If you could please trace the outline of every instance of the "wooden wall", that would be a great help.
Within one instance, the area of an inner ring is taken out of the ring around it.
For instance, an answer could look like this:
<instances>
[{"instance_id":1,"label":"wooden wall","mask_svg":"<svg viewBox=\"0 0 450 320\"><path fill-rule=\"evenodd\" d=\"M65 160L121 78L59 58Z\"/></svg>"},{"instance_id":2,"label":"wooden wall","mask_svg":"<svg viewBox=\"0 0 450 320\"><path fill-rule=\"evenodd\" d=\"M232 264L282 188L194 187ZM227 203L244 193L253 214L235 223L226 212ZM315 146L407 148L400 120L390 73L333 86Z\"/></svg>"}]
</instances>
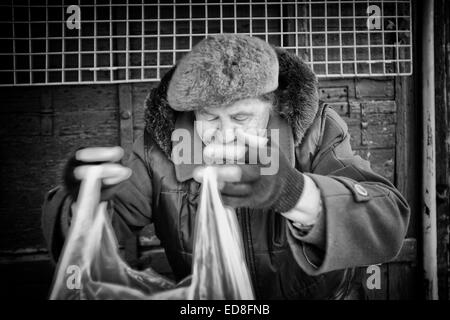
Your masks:
<instances>
[{"instance_id":1,"label":"wooden wall","mask_svg":"<svg viewBox=\"0 0 450 320\"><path fill-rule=\"evenodd\" d=\"M435 25L440 27L435 29L435 62L436 70L435 74L436 94L435 98L436 112L436 159L438 159L436 164L437 190L437 201L438 239L442 240L438 242L438 273L439 299L446 300L450 300L450 200L450 105L450 2L443 0L437 0L435 6Z\"/></svg>"}]
</instances>

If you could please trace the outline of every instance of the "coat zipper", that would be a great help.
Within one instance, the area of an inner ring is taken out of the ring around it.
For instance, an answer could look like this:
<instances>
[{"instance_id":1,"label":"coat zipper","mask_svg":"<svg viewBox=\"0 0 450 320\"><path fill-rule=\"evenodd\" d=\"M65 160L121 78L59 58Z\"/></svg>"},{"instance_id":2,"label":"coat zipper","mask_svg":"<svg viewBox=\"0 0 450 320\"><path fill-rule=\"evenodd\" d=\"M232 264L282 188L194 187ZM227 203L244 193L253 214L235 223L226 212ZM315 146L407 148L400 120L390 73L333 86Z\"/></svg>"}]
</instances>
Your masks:
<instances>
[{"instance_id":1,"label":"coat zipper","mask_svg":"<svg viewBox=\"0 0 450 320\"><path fill-rule=\"evenodd\" d=\"M249 222L250 218L250 214L247 209L242 208L237 211L241 219L240 220L241 227L243 231L243 239L245 254L250 274L252 280L254 293L255 295L255 299L258 299L259 295L257 285L256 272L255 263L252 250L253 245L252 244L251 233L251 229L250 231L251 226Z\"/></svg>"}]
</instances>

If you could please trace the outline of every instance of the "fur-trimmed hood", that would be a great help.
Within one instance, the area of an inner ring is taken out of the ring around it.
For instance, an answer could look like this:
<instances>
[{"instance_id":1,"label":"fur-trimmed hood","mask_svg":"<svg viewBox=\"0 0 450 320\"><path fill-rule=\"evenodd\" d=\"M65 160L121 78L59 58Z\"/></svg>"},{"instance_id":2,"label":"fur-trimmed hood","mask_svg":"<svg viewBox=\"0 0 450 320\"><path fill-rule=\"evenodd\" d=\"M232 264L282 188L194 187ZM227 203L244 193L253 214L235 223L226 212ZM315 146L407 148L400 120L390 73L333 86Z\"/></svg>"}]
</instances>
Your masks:
<instances>
[{"instance_id":1,"label":"fur-trimmed hood","mask_svg":"<svg viewBox=\"0 0 450 320\"><path fill-rule=\"evenodd\" d=\"M294 141L294 145L297 146L301 143L304 135L313 122L318 110L319 102L317 86L318 82L316 77L307 64L294 54L290 53L283 49L275 48L278 57L279 67L279 86L276 91L278 104L275 110L282 118L286 119L292 129ZM165 154L170 157L172 149L171 135L175 128L175 123L178 112L171 108L167 100L167 89L176 66L174 66L161 80L159 86L153 89L146 99L145 120L145 129L152 137Z\"/></svg>"}]
</instances>

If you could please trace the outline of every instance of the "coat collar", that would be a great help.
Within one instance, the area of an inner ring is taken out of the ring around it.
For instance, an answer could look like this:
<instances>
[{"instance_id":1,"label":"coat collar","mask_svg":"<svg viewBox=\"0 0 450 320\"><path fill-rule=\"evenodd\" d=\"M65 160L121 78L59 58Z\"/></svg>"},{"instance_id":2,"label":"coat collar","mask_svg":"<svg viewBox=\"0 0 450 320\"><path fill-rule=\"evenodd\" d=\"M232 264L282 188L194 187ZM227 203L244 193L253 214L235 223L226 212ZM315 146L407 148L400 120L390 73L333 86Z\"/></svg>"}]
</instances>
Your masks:
<instances>
[{"instance_id":1,"label":"coat collar","mask_svg":"<svg viewBox=\"0 0 450 320\"><path fill-rule=\"evenodd\" d=\"M269 120L267 128L268 130L273 129L279 129L279 145L280 151L284 153L290 162L294 167L295 162L294 151L294 141L292 132L286 120L282 118L277 114L272 114ZM194 128L194 123L195 117L192 112L184 112L178 116L175 125L175 129L183 129L187 130L192 138L191 141L191 150L194 150L196 145L200 146L200 145L204 146L197 132ZM175 169L176 177L179 182L183 182L193 178L193 172L196 167L201 166L201 164L195 164L175 163ZM172 150L177 151L177 145L182 141L172 141Z\"/></svg>"}]
</instances>

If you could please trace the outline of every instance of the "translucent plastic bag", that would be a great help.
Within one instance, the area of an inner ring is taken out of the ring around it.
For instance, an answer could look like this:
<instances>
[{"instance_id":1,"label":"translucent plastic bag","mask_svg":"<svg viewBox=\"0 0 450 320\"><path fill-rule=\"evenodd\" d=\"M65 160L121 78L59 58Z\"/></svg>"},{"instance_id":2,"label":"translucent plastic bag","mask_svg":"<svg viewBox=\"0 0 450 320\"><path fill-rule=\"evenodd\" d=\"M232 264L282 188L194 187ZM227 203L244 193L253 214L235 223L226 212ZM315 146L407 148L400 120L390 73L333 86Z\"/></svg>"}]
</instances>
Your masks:
<instances>
[{"instance_id":1,"label":"translucent plastic bag","mask_svg":"<svg viewBox=\"0 0 450 320\"><path fill-rule=\"evenodd\" d=\"M82 181L78 202L71 228L60 259L54 281L50 299L253 299L254 297L248 270L246 265L236 216L233 210L222 205L217 185L217 175L214 167L206 168L202 185L200 201L196 218L192 274L178 284L160 275L150 268L143 271L132 270L119 256L116 238L108 215L106 202L99 203L101 183L99 167L92 167L87 179Z\"/></svg>"}]
</instances>

